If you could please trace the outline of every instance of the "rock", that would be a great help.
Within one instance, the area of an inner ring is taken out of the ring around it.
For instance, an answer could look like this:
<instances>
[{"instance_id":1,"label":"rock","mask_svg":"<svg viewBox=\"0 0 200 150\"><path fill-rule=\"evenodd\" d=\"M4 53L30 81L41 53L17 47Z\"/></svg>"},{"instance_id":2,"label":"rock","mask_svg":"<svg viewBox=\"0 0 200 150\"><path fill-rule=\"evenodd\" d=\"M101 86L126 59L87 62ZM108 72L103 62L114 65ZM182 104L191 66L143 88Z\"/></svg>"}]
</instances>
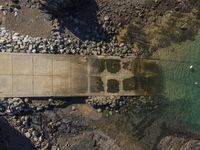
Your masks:
<instances>
[{"instance_id":1,"label":"rock","mask_svg":"<svg viewBox=\"0 0 200 150\"><path fill-rule=\"evenodd\" d=\"M48 100L50 104L51 103L53 102L53 99L50 99Z\"/></svg>"},{"instance_id":2,"label":"rock","mask_svg":"<svg viewBox=\"0 0 200 150\"><path fill-rule=\"evenodd\" d=\"M129 47L124 44L118 45L120 44L115 43L115 41L112 41L108 43L104 42L96 42L92 41L92 42L87 40L82 42L76 39L69 38L65 38L63 41L60 34L55 36L55 38L45 39L47 38L36 37L36 38L28 36L20 35L19 33L11 32L4 29L6 28L0 28L0 43L2 43L4 47L0 50L3 52L21 52L26 53L24 52L33 53L51 53L55 54L58 53L62 54L64 53L69 54L90 55L98 55L107 54L117 56L125 56L128 54L130 54L134 52ZM106 21L108 17L105 16ZM93 51L90 50L93 49Z\"/></svg>"},{"instance_id":3,"label":"rock","mask_svg":"<svg viewBox=\"0 0 200 150\"><path fill-rule=\"evenodd\" d=\"M75 111L76 109L76 107L74 106L72 106L72 111Z\"/></svg>"},{"instance_id":4,"label":"rock","mask_svg":"<svg viewBox=\"0 0 200 150\"><path fill-rule=\"evenodd\" d=\"M52 146L51 150L58 150L60 149L56 146Z\"/></svg>"},{"instance_id":5,"label":"rock","mask_svg":"<svg viewBox=\"0 0 200 150\"><path fill-rule=\"evenodd\" d=\"M28 132L26 132L25 135L27 138L30 138L31 136L32 135Z\"/></svg>"},{"instance_id":6,"label":"rock","mask_svg":"<svg viewBox=\"0 0 200 150\"><path fill-rule=\"evenodd\" d=\"M104 16L104 21L109 21L110 20L109 16L105 15L107 16Z\"/></svg>"},{"instance_id":7,"label":"rock","mask_svg":"<svg viewBox=\"0 0 200 150\"><path fill-rule=\"evenodd\" d=\"M39 135L37 131L35 129L32 133L33 136L37 137Z\"/></svg>"},{"instance_id":8,"label":"rock","mask_svg":"<svg viewBox=\"0 0 200 150\"><path fill-rule=\"evenodd\" d=\"M4 6L2 5L0 5L0 11L4 10Z\"/></svg>"},{"instance_id":9,"label":"rock","mask_svg":"<svg viewBox=\"0 0 200 150\"><path fill-rule=\"evenodd\" d=\"M97 109L97 112L100 113L102 112L102 109L98 108L100 109Z\"/></svg>"},{"instance_id":10,"label":"rock","mask_svg":"<svg viewBox=\"0 0 200 150\"><path fill-rule=\"evenodd\" d=\"M43 142L44 140L42 136L40 136L39 139L40 142Z\"/></svg>"},{"instance_id":11,"label":"rock","mask_svg":"<svg viewBox=\"0 0 200 150\"><path fill-rule=\"evenodd\" d=\"M24 99L25 103L29 103L30 102L28 98L26 98Z\"/></svg>"}]
</instances>

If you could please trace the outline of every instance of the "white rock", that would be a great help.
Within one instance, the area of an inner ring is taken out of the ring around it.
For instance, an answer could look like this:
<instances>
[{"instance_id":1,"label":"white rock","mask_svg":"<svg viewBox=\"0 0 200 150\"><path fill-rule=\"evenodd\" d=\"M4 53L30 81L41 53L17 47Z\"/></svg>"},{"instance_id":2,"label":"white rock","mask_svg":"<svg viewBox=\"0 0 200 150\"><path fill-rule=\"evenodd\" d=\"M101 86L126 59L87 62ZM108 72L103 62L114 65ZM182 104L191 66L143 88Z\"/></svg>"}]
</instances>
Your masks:
<instances>
[{"instance_id":1,"label":"white rock","mask_svg":"<svg viewBox=\"0 0 200 150\"><path fill-rule=\"evenodd\" d=\"M76 109L76 107L74 106L72 106L72 111L75 111Z\"/></svg>"},{"instance_id":2,"label":"white rock","mask_svg":"<svg viewBox=\"0 0 200 150\"><path fill-rule=\"evenodd\" d=\"M4 9L3 5L0 5L0 10L3 10Z\"/></svg>"},{"instance_id":3,"label":"white rock","mask_svg":"<svg viewBox=\"0 0 200 150\"><path fill-rule=\"evenodd\" d=\"M26 132L25 135L27 138L30 138L31 136L32 135L28 132Z\"/></svg>"},{"instance_id":4,"label":"white rock","mask_svg":"<svg viewBox=\"0 0 200 150\"><path fill-rule=\"evenodd\" d=\"M26 98L23 100L27 103L29 103L29 99L27 98Z\"/></svg>"},{"instance_id":5,"label":"white rock","mask_svg":"<svg viewBox=\"0 0 200 150\"><path fill-rule=\"evenodd\" d=\"M53 102L53 99L50 99L48 100L50 104L51 103Z\"/></svg>"},{"instance_id":6,"label":"white rock","mask_svg":"<svg viewBox=\"0 0 200 150\"><path fill-rule=\"evenodd\" d=\"M107 21L110 19L109 16L105 15L107 16L104 16L104 20Z\"/></svg>"},{"instance_id":7,"label":"white rock","mask_svg":"<svg viewBox=\"0 0 200 150\"><path fill-rule=\"evenodd\" d=\"M18 12L16 10L14 13L15 18L18 14Z\"/></svg>"},{"instance_id":8,"label":"white rock","mask_svg":"<svg viewBox=\"0 0 200 150\"><path fill-rule=\"evenodd\" d=\"M37 137L38 136L38 132L34 130L32 133L32 135Z\"/></svg>"},{"instance_id":9,"label":"white rock","mask_svg":"<svg viewBox=\"0 0 200 150\"><path fill-rule=\"evenodd\" d=\"M43 142L43 137L41 135L39 138L40 143L41 142Z\"/></svg>"},{"instance_id":10,"label":"white rock","mask_svg":"<svg viewBox=\"0 0 200 150\"><path fill-rule=\"evenodd\" d=\"M100 113L103 111L99 108L98 110L97 108L97 112Z\"/></svg>"},{"instance_id":11,"label":"white rock","mask_svg":"<svg viewBox=\"0 0 200 150\"><path fill-rule=\"evenodd\" d=\"M7 15L7 11L4 10L3 13L3 15Z\"/></svg>"}]
</instances>

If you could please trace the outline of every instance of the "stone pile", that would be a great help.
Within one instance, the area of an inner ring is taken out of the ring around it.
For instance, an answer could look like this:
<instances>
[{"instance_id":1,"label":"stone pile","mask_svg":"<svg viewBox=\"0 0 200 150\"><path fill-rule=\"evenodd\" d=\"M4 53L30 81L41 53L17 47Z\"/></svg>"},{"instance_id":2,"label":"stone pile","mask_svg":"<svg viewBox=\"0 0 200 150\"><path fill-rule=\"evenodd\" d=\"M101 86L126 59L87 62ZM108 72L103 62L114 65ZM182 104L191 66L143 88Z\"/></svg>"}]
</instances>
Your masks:
<instances>
[{"instance_id":1,"label":"stone pile","mask_svg":"<svg viewBox=\"0 0 200 150\"><path fill-rule=\"evenodd\" d=\"M1 99L0 102L0 115L3 115L8 121L11 125L15 127L15 129L28 138L32 141L37 149L53 149L57 150L59 149L59 145L57 143L56 139L57 135L62 134L78 134L83 131L87 129L87 125L85 121L76 117L70 116L69 116L62 118L58 115L57 111L60 111L57 109L53 108L52 107L50 111L48 105L53 105L57 106L60 104L53 101L54 100L49 100L46 104L46 106L36 107L35 105L31 104L31 101L26 98L25 99L17 98L10 98L6 99ZM45 108L42 111L41 107ZM41 111L36 111L39 110Z\"/></svg>"},{"instance_id":2,"label":"stone pile","mask_svg":"<svg viewBox=\"0 0 200 150\"><path fill-rule=\"evenodd\" d=\"M126 100L125 100L119 96L91 96L92 97L88 97L86 100L86 103L91 105L95 108L99 108L98 111L101 112L100 108L101 109L112 110L116 110L120 108L122 106L126 104Z\"/></svg>"},{"instance_id":3,"label":"stone pile","mask_svg":"<svg viewBox=\"0 0 200 150\"><path fill-rule=\"evenodd\" d=\"M0 115L4 115L2 116L9 115L18 115L23 113L27 113L31 111L33 109L29 106L30 105L21 99L19 98L13 98L3 99L3 97L0 101Z\"/></svg>"},{"instance_id":4,"label":"stone pile","mask_svg":"<svg viewBox=\"0 0 200 150\"><path fill-rule=\"evenodd\" d=\"M80 41L76 39L64 38L57 36L54 38L46 39L48 38L36 37L31 37L27 35L21 35L21 34L6 30L5 28L0 28L0 52L5 52L26 53L40 53L61 54L68 54L89 55L107 55L122 56L126 56L132 54L132 52L131 48L126 45L121 45L116 42L117 43L109 42L111 43L102 42L104 41L99 42L89 41Z\"/></svg>"}]
</instances>

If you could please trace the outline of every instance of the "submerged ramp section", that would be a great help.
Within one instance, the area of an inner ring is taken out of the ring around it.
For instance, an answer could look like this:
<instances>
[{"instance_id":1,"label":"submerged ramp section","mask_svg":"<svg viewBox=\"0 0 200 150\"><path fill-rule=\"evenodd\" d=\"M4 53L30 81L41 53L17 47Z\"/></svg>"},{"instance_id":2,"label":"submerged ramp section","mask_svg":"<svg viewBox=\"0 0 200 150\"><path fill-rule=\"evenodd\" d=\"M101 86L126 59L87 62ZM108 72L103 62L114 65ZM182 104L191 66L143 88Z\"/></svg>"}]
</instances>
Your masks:
<instances>
[{"instance_id":1,"label":"submerged ramp section","mask_svg":"<svg viewBox=\"0 0 200 150\"><path fill-rule=\"evenodd\" d=\"M88 57L69 55L60 55L38 54L32 54L0 53L0 97L31 97L54 96L82 96L105 95L125 95L129 96L134 95L146 95L151 93L153 89L145 85L149 82L148 78L155 75L148 72L146 74L137 61L137 63L133 57L128 57L122 59L118 57L103 57L105 56L98 57L88 56Z\"/></svg>"}]
</instances>

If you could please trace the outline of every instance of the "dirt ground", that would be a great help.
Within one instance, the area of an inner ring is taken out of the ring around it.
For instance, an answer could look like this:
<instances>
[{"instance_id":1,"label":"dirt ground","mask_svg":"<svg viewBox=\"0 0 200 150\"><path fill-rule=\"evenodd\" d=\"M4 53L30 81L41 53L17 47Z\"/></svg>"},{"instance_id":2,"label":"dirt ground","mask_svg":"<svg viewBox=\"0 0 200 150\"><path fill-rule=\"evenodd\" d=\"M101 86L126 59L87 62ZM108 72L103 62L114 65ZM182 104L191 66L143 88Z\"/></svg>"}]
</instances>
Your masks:
<instances>
[{"instance_id":1,"label":"dirt ground","mask_svg":"<svg viewBox=\"0 0 200 150\"><path fill-rule=\"evenodd\" d=\"M0 14L0 25L11 31L14 31L22 34L29 35L33 37L50 37L51 33L52 26L52 22L47 19L47 16L46 16L39 11L40 10L27 8L23 7L19 12L19 15L15 16L14 15L13 13L9 13L5 16L1 11ZM1 5L1 1L0 3Z\"/></svg>"}]
</instances>

